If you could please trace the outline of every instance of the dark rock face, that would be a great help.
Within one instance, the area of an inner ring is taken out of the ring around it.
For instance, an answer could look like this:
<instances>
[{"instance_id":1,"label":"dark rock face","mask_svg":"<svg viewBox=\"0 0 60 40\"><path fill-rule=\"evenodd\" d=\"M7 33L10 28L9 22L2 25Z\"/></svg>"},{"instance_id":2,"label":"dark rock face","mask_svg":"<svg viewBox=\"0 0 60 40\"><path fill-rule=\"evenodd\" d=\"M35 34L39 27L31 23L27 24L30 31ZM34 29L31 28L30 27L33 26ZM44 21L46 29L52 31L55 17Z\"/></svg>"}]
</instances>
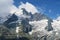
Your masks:
<instances>
[{"instance_id":1,"label":"dark rock face","mask_svg":"<svg viewBox=\"0 0 60 40\"><path fill-rule=\"evenodd\" d=\"M5 21L4 24L6 27L10 29L11 28L17 27L18 26L15 26L19 24L15 22L19 19L18 18L14 13L10 18L7 18L9 19ZM32 30L32 27L29 23L29 19L27 18L22 19L24 18L20 19L22 20L21 23L23 26L23 32L27 33ZM23 10L23 15L30 16L33 14L29 13L24 9Z\"/></svg>"},{"instance_id":2,"label":"dark rock face","mask_svg":"<svg viewBox=\"0 0 60 40\"><path fill-rule=\"evenodd\" d=\"M23 19L21 22L21 23L23 27L23 32L27 33L31 31L32 30L32 26L30 25L28 20L27 19Z\"/></svg>"},{"instance_id":3,"label":"dark rock face","mask_svg":"<svg viewBox=\"0 0 60 40\"><path fill-rule=\"evenodd\" d=\"M10 23L9 25L8 23L8 28L14 28L20 23Z\"/></svg>"},{"instance_id":4,"label":"dark rock face","mask_svg":"<svg viewBox=\"0 0 60 40\"><path fill-rule=\"evenodd\" d=\"M3 37L0 37L0 40L30 40L28 38L24 37L19 38L7 39Z\"/></svg>"},{"instance_id":5,"label":"dark rock face","mask_svg":"<svg viewBox=\"0 0 60 40\"><path fill-rule=\"evenodd\" d=\"M32 13L30 12L31 13L27 12L24 8L22 8L23 12L23 15L28 16L30 16L30 18L28 18L28 19L30 22L33 17Z\"/></svg>"},{"instance_id":6,"label":"dark rock face","mask_svg":"<svg viewBox=\"0 0 60 40\"><path fill-rule=\"evenodd\" d=\"M44 15L39 13L35 13L34 15L33 13L33 17L32 21L35 21L33 20L38 21L42 19L46 19L45 18L47 19L48 18Z\"/></svg>"},{"instance_id":7,"label":"dark rock face","mask_svg":"<svg viewBox=\"0 0 60 40\"><path fill-rule=\"evenodd\" d=\"M18 18L14 13L10 18L9 17L7 21L4 22L9 23L15 21L19 20L18 19Z\"/></svg>"},{"instance_id":8,"label":"dark rock face","mask_svg":"<svg viewBox=\"0 0 60 40\"><path fill-rule=\"evenodd\" d=\"M10 18L7 18L9 19L4 22L4 25L8 27L8 28L14 25L14 27L16 23L8 24L10 23L18 20L18 18L14 13Z\"/></svg>"},{"instance_id":9,"label":"dark rock face","mask_svg":"<svg viewBox=\"0 0 60 40\"><path fill-rule=\"evenodd\" d=\"M23 15L31 15L31 13L29 13L23 8L22 7L23 13Z\"/></svg>"},{"instance_id":10,"label":"dark rock face","mask_svg":"<svg viewBox=\"0 0 60 40\"><path fill-rule=\"evenodd\" d=\"M48 20L48 26L44 28L48 31L52 31L53 29L51 22L54 22L52 20Z\"/></svg>"}]
</instances>

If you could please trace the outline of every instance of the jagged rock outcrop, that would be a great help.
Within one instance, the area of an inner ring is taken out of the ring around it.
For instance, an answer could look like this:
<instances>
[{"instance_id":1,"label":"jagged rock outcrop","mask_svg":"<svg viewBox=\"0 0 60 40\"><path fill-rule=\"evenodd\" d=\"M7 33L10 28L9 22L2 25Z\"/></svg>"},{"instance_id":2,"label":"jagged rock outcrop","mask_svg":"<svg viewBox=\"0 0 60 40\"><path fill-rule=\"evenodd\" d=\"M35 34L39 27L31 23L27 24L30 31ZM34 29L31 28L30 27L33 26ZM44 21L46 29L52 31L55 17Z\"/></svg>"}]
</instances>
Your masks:
<instances>
[{"instance_id":1,"label":"jagged rock outcrop","mask_svg":"<svg viewBox=\"0 0 60 40\"><path fill-rule=\"evenodd\" d=\"M49 21L48 19L48 23L47 27L44 28L48 31L52 31L53 29L52 24L50 23L54 22L50 19Z\"/></svg>"},{"instance_id":2,"label":"jagged rock outcrop","mask_svg":"<svg viewBox=\"0 0 60 40\"><path fill-rule=\"evenodd\" d=\"M17 23L10 23L12 22L16 22L18 19L18 17L14 14L3 23L6 27L10 28L11 27L15 27Z\"/></svg>"},{"instance_id":3,"label":"jagged rock outcrop","mask_svg":"<svg viewBox=\"0 0 60 40\"><path fill-rule=\"evenodd\" d=\"M23 28L23 32L28 33L28 32L32 31L32 25L30 25L28 19L23 19L21 22Z\"/></svg>"}]
</instances>

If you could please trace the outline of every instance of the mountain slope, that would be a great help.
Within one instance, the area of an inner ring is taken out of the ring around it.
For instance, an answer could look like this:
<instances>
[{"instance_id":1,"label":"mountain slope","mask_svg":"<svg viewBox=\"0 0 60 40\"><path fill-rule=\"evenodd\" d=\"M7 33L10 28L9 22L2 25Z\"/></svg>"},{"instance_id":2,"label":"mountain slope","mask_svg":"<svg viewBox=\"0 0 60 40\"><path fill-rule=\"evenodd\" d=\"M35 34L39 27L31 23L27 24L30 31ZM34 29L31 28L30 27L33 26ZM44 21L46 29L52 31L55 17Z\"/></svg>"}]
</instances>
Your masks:
<instances>
[{"instance_id":1,"label":"mountain slope","mask_svg":"<svg viewBox=\"0 0 60 40\"><path fill-rule=\"evenodd\" d=\"M13 31L15 31L16 34L16 28L21 26L18 25L21 24L22 25L21 28L23 29L21 29L24 33L28 33L32 35L34 35L36 32L36 36L37 35L39 35L41 31L43 34L43 36L47 34L51 31L53 31L53 26L52 28L51 22L54 21L45 15L40 13L35 13L33 14L30 12L31 13L27 12L23 7L22 11L23 9L23 14L18 17L18 16L14 14L3 23L3 25L7 27L9 29ZM19 23L19 22L20 22L21 23ZM19 30L18 31L19 33ZM37 33L38 33L39 34L37 34ZM42 34L41 35L42 37Z\"/></svg>"}]
</instances>

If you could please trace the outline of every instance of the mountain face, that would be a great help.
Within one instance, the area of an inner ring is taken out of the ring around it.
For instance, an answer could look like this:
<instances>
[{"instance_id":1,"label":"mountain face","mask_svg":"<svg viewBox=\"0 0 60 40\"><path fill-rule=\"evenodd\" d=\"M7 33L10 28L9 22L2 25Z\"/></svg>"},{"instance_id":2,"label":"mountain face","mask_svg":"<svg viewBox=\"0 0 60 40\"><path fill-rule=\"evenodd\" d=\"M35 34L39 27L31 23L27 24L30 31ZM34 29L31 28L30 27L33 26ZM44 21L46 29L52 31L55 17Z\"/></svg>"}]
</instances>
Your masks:
<instances>
[{"instance_id":1,"label":"mountain face","mask_svg":"<svg viewBox=\"0 0 60 40\"><path fill-rule=\"evenodd\" d=\"M33 30L32 28L32 25L31 24L29 24L30 21L34 22L33 21L36 21L37 22L37 21L40 21L40 20L47 19L49 21L47 22L48 23L48 26L44 29L48 31L52 31L54 29L52 28L51 23L52 20L46 16L46 15L39 13L32 14L31 12L30 13L26 11L24 8L21 9L23 10L23 14L25 16L28 16L24 18L20 16L20 19L21 21L20 21L23 26L23 31L27 33ZM18 21L19 20L19 17L17 17L17 15L13 14L12 16L6 20L3 24L9 28L14 28L14 27L18 27L16 25L20 23L16 23L16 21ZM29 16L29 17L28 17Z\"/></svg>"},{"instance_id":2,"label":"mountain face","mask_svg":"<svg viewBox=\"0 0 60 40\"><path fill-rule=\"evenodd\" d=\"M32 17L34 17L30 20L33 21L38 21L43 19L47 19L47 18L44 14L36 13L35 14L34 13Z\"/></svg>"},{"instance_id":3,"label":"mountain face","mask_svg":"<svg viewBox=\"0 0 60 40\"><path fill-rule=\"evenodd\" d=\"M48 23L47 27L44 28L48 31L52 31L53 29L51 23L52 22L54 21L45 15L40 13L34 13L36 14L28 13L25 9L21 9L23 10L23 15L28 16L30 16L30 18L26 18L30 21L28 22L33 21L31 22L36 21L36 22L44 19L47 19L48 20L47 24Z\"/></svg>"},{"instance_id":4,"label":"mountain face","mask_svg":"<svg viewBox=\"0 0 60 40\"><path fill-rule=\"evenodd\" d=\"M28 12L23 8L22 7L23 13L23 15L28 16L29 16L31 17L27 19L30 21L38 21L44 19L49 19L46 15L39 13L32 14L30 11L30 13Z\"/></svg>"},{"instance_id":5,"label":"mountain face","mask_svg":"<svg viewBox=\"0 0 60 40\"><path fill-rule=\"evenodd\" d=\"M21 16L19 17L16 15L15 14L12 14L12 16L11 16L5 22L3 22L4 27L6 27L7 29L9 29L10 32L11 32L11 35L12 33L16 33L16 28L19 27L22 30L23 33L29 33L30 34L31 31L31 34L34 37L34 40L37 40L38 35L39 37L44 38L46 40L47 35L46 35L48 32L53 31L53 28L51 23L54 21L45 15L40 13L35 13L35 14L33 14L31 12L28 12L24 8L21 9L23 10L23 14L22 14L23 16ZM38 38L40 40L40 38ZM1 20L1 18L0 19ZM30 23L30 22L32 22ZM19 25L19 24L21 24ZM22 35L20 34L20 35ZM20 22L20 23L19 22ZM20 31L19 31L20 32ZM25 34L24 34L25 35ZM28 35L28 34L27 34Z\"/></svg>"},{"instance_id":6,"label":"mountain face","mask_svg":"<svg viewBox=\"0 0 60 40\"><path fill-rule=\"evenodd\" d=\"M9 24L12 22L14 22L18 20L18 18L14 13L9 19L8 17L8 21L7 19L3 24L8 27L8 28L16 26L16 23ZM13 25L14 25L15 26L13 26Z\"/></svg>"},{"instance_id":7,"label":"mountain face","mask_svg":"<svg viewBox=\"0 0 60 40\"><path fill-rule=\"evenodd\" d=\"M30 16L29 18L25 18L23 19L23 18L21 19L22 20L22 23L24 26L27 26L25 28L28 28L28 26L30 26L29 21L39 21L43 19L47 19L47 20L50 20L48 21L48 27L45 28L45 29L48 29L49 32L51 30L53 29L51 25L51 21L50 21L51 19L46 16L46 15L40 13L35 13L35 14L33 14L31 12L29 13L24 8L22 10L23 10L23 14L24 16ZM8 18L8 20L7 20L4 23L5 26L8 26L10 28L10 27L13 27L14 24L14 27L16 26L17 23L15 21L17 21L18 20L18 17L14 14L10 18ZM15 22L15 23L13 23L11 24L11 22ZM7 25L7 24L9 24ZM30 27L29 27L30 28ZM28 30L28 29L27 30Z\"/></svg>"},{"instance_id":8,"label":"mountain face","mask_svg":"<svg viewBox=\"0 0 60 40\"><path fill-rule=\"evenodd\" d=\"M52 20L48 20L48 25L44 28L48 30L46 31L52 31L53 29L51 22L54 22Z\"/></svg>"},{"instance_id":9,"label":"mountain face","mask_svg":"<svg viewBox=\"0 0 60 40\"><path fill-rule=\"evenodd\" d=\"M30 25L28 19L23 19L21 22L21 23L23 27L23 32L27 33L31 31L32 31L32 25Z\"/></svg>"}]
</instances>

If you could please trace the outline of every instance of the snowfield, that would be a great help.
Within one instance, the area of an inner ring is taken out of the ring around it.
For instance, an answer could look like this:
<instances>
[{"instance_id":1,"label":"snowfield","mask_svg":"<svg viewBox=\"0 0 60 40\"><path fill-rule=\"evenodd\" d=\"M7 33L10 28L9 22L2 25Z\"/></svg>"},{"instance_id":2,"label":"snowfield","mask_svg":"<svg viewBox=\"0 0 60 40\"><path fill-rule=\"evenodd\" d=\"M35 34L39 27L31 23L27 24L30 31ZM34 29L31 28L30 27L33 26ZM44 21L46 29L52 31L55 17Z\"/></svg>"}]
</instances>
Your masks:
<instances>
[{"instance_id":1,"label":"snowfield","mask_svg":"<svg viewBox=\"0 0 60 40\"><path fill-rule=\"evenodd\" d=\"M38 36L36 37L41 37L45 35L49 35L47 37L47 40L58 40L60 37L60 21L56 20L53 20L52 25L53 29L54 30L50 31L45 30L45 27L49 24L47 22L49 21L46 19L42 19L44 20L36 21L30 21L29 23L34 26L32 28L34 29L30 32L28 33L31 35L37 36L36 35ZM42 38L41 40L43 40Z\"/></svg>"}]
</instances>

